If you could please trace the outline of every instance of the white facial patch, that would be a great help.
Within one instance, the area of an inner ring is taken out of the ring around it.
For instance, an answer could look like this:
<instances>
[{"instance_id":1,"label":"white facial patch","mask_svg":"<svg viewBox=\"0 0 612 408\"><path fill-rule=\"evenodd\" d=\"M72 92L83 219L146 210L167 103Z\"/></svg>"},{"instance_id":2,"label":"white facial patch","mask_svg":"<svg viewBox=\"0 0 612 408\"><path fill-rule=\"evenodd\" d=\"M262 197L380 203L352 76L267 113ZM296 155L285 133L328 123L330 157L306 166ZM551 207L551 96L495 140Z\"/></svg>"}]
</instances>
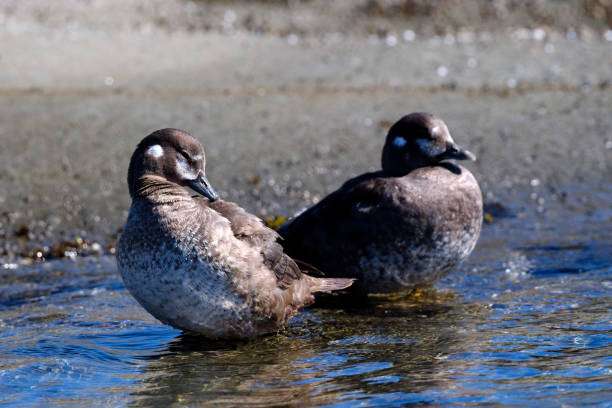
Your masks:
<instances>
[{"instance_id":1,"label":"white facial patch","mask_svg":"<svg viewBox=\"0 0 612 408\"><path fill-rule=\"evenodd\" d=\"M203 156L202 158L202 155L194 155L196 156L192 156L192 158L194 161L198 161L202 160Z\"/></svg>"},{"instance_id":2,"label":"white facial patch","mask_svg":"<svg viewBox=\"0 0 612 408\"><path fill-rule=\"evenodd\" d=\"M431 133L431 134L435 136L439 135L440 131L440 127L438 126L436 126L432 128Z\"/></svg>"},{"instance_id":3,"label":"white facial patch","mask_svg":"<svg viewBox=\"0 0 612 408\"><path fill-rule=\"evenodd\" d=\"M178 174L182 180L193 180L197 178L197 172L195 172L190 168L189 164L185 158L181 155L178 155L176 163L176 170Z\"/></svg>"},{"instance_id":4,"label":"white facial patch","mask_svg":"<svg viewBox=\"0 0 612 408\"><path fill-rule=\"evenodd\" d=\"M147 149L146 154L155 157L153 158L158 158L162 156L164 153L163 149L160 145L156 144Z\"/></svg>"},{"instance_id":5,"label":"white facial patch","mask_svg":"<svg viewBox=\"0 0 612 408\"><path fill-rule=\"evenodd\" d=\"M425 139L416 139L416 142L420 150L428 156L433 157L437 156L445 151L445 148L435 143L431 140Z\"/></svg>"},{"instance_id":6,"label":"white facial patch","mask_svg":"<svg viewBox=\"0 0 612 408\"><path fill-rule=\"evenodd\" d=\"M400 136L397 136L393 141L393 145L397 147L401 147L405 146L407 142L405 138Z\"/></svg>"}]
</instances>

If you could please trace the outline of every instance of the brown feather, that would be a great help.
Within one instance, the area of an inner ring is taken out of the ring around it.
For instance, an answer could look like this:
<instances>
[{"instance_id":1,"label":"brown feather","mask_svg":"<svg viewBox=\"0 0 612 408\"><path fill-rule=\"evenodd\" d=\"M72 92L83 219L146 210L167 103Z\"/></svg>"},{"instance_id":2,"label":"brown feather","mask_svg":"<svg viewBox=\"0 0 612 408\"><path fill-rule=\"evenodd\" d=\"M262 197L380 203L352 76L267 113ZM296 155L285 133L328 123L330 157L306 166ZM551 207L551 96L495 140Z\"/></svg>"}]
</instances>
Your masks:
<instances>
[{"instance_id":1,"label":"brown feather","mask_svg":"<svg viewBox=\"0 0 612 408\"><path fill-rule=\"evenodd\" d=\"M279 236L275 231L265 226L259 218L249 213L234 203L221 200L217 200L213 202L206 201L207 205L222 215L230 221L231 227L234 234L237 238L246 242L253 246L261 249L261 253L264 259L264 264L273 271L276 277L278 287L286 289L291 285L293 281L301 279L302 274L299 267L294 260L284 253L283 247L277 243Z\"/></svg>"}]
</instances>

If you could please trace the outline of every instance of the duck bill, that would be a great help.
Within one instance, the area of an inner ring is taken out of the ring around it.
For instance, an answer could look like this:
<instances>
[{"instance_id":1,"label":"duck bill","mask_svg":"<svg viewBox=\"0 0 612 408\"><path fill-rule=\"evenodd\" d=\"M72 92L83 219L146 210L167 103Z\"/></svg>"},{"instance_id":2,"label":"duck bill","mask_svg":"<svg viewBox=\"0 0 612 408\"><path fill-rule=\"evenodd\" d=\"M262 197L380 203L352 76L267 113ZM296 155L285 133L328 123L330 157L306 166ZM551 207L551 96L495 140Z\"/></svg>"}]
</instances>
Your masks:
<instances>
[{"instance_id":1,"label":"duck bill","mask_svg":"<svg viewBox=\"0 0 612 408\"><path fill-rule=\"evenodd\" d=\"M445 159L465 160L476 161L476 155L468 150L462 148L456 144L451 142L447 144L447 150L440 155L440 159L444 160Z\"/></svg>"},{"instance_id":2,"label":"duck bill","mask_svg":"<svg viewBox=\"0 0 612 408\"><path fill-rule=\"evenodd\" d=\"M211 201L216 201L219 197L211 185L204 173L200 172L197 178L193 180L188 180L187 184L191 189L207 198Z\"/></svg>"}]
</instances>

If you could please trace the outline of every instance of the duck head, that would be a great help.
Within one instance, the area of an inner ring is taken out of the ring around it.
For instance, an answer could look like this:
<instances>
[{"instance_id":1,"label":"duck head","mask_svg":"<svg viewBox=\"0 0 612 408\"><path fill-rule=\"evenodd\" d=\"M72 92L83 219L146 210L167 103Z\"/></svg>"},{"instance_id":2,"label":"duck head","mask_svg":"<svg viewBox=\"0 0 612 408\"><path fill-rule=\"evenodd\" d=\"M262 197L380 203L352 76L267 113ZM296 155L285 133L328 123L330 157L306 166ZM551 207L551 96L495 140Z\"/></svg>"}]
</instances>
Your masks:
<instances>
[{"instance_id":1,"label":"duck head","mask_svg":"<svg viewBox=\"0 0 612 408\"><path fill-rule=\"evenodd\" d=\"M138 145L131 158L128 173L128 183L130 195L134 198L136 194L138 181L144 176L151 175L158 176L179 185L188 187L212 201L216 200L218 196L207 179L205 172L205 156L203 147L194 137L185 132L175 129L162 129L154 132L144 138Z\"/></svg>"},{"instance_id":2,"label":"duck head","mask_svg":"<svg viewBox=\"0 0 612 408\"><path fill-rule=\"evenodd\" d=\"M384 172L393 176L402 176L417 168L434 165L442 161L451 159L476 161L476 155L460 147L454 142L446 125L442 120L429 113L416 112L403 117L390 128L387 136L382 155L382 167Z\"/></svg>"}]
</instances>

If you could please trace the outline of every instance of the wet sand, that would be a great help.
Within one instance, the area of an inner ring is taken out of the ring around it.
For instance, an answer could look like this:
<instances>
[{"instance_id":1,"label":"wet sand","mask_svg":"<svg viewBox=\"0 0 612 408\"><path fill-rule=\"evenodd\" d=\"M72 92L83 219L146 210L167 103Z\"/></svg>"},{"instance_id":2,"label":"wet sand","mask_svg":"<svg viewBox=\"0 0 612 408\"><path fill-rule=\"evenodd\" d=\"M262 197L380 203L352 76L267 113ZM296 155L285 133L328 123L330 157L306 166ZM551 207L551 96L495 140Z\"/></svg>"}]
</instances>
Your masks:
<instances>
[{"instance_id":1,"label":"wet sand","mask_svg":"<svg viewBox=\"0 0 612 408\"><path fill-rule=\"evenodd\" d=\"M236 3L232 9L241 25L234 29L186 30L161 24L135 30L101 18L92 26L63 24L51 18L19 25L9 18L0 33L2 69L0 73L0 142L3 146L0 167L0 257L12 258L24 251L78 235L107 247L123 224L130 203L125 180L129 157L140 138L161 127L177 127L193 133L206 146L209 178L225 199L233 200L259 216L289 215L311 204L352 176L378 167L381 147L388 127L402 115L414 111L432 111L445 119L456 141L478 154L479 161L469 165L481 183L487 203L500 203L514 212L526 209L545 211L548 202L564 200L577 184L595 193L579 197L583 203L609 196L612 155L612 117L611 113L612 45L605 30L567 32L565 28L519 29L505 26L495 30L460 31L444 36L416 34L414 39L402 31L370 34L368 19L342 34L317 28L314 32L271 30L263 32L244 30L247 5ZM222 2L214 5L216 12L229 9Z\"/></svg>"}]
</instances>

